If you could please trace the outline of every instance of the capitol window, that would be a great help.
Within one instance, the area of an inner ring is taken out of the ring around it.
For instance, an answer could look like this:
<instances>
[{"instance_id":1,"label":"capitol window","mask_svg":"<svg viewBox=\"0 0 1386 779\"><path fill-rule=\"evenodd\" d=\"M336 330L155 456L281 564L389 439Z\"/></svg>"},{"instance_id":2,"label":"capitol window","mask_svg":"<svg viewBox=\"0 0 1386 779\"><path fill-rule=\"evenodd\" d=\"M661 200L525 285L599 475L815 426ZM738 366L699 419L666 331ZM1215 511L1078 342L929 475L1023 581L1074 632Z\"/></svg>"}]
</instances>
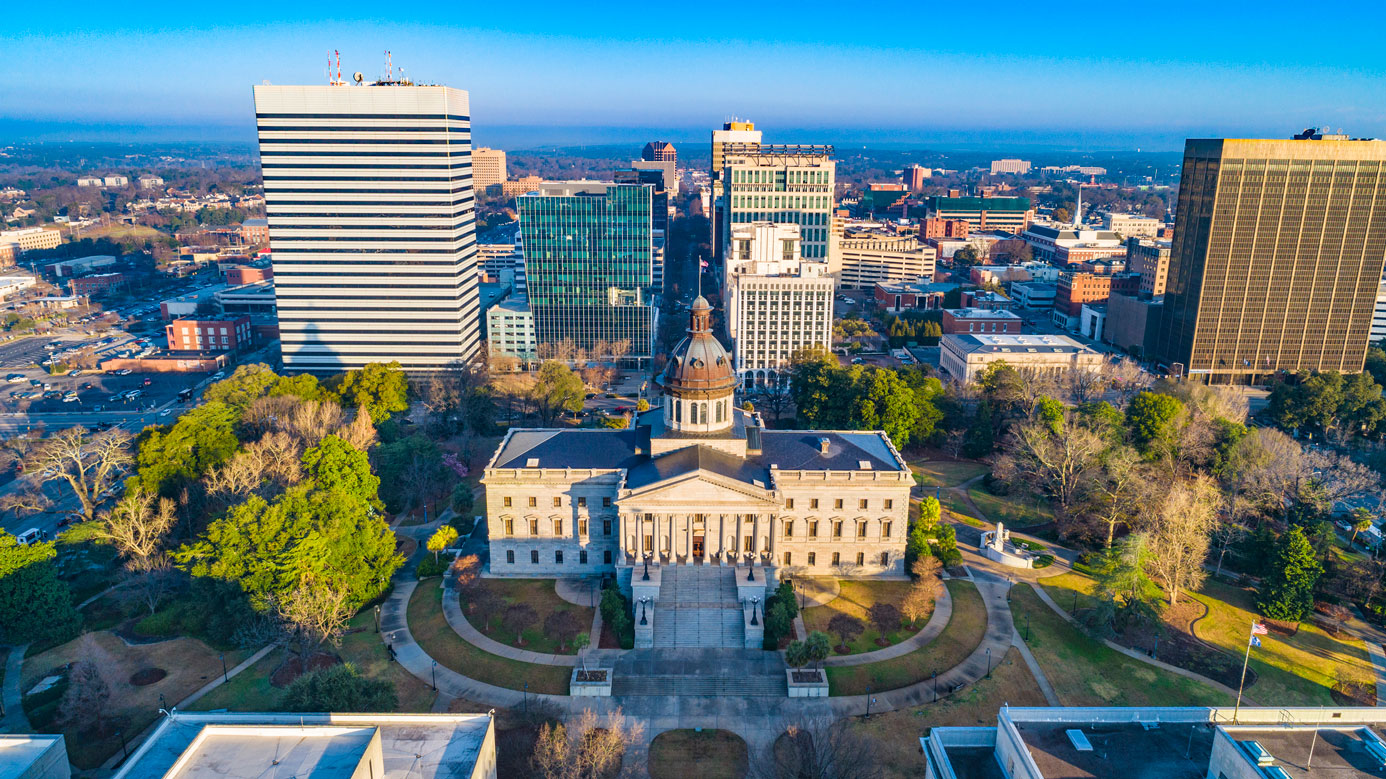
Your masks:
<instances>
[{"instance_id":1,"label":"capitol window","mask_svg":"<svg viewBox=\"0 0 1386 779\"><path fill-rule=\"evenodd\" d=\"M538 536L538 519L530 519L528 525L529 523L529 532L531 536Z\"/></svg>"},{"instance_id":2,"label":"capitol window","mask_svg":"<svg viewBox=\"0 0 1386 779\"><path fill-rule=\"evenodd\" d=\"M514 523L513 519L504 519L504 531L507 536L514 536Z\"/></svg>"}]
</instances>

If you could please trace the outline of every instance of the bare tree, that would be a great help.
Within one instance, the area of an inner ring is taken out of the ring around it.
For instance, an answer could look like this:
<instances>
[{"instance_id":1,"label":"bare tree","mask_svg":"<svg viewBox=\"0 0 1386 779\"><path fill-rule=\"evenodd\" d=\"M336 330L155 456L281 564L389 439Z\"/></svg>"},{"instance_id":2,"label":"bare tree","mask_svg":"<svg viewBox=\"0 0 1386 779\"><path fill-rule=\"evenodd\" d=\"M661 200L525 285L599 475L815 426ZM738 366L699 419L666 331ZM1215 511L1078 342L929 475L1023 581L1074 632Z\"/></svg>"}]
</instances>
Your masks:
<instances>
[{"instance_id":1,"label":"bare tree","mask_svg":"<svg viewBox=\"0 0 1386 779\"><path fill-rule=\"evenodd\" d=\"M91 437L85 428L79 426L63 431L44 441L37 449L30 461L30 468L39 474L43 482L61 479L68 483L81 505L81 513L86 520L94 519L99 496L109 488L132 461L130 450L131 436L123 430L117 429Z\"/></svg>"},{"instance_id":2,"label":"bare tree","mask_svg":"<svg viewBox=\"0 0 1386 779\"><path fill-rule=\"evenodd\" d=\"M1129 358L1124 358L1116 363L1107 365L1104 370L1107 374L1107 380L1111 387L1117 394L1120 400L1120 405L1124 408L1131 398L1150 387L1153 380L1152 376L1137 363Z\"/></svg>"},{"instance_id":3,"label":"bare tree","mask_svg":"<svg viewBox=\"0 0 1386 779\"><path fill-rule=\"evenodd\" d=\"M378 439L377 433L369 412L364 406L359 406L350 423L338 431L337 435L352 446L362 451L367 451L377 443Z\"/></svg>"},{"instance_id":4,"label":"bare tree","mask_svg":"<svg viewBox=\"0 0 1386 779\"><path fill-rule=\"evenodd\" d=\"M42 490L31 487L17 489L0 497L0 512L8 513L17 520L23 517L49 510L52 505L52 501Z\"/></svg>"},{"instance_id":5,"label":"bare tree","mask_svg":"<svg viewBox=\"0 0 1386 779\"><path fill-rule=\"evenodd\" d=\"M1120 446L1109 452L1103 460L1100 474L1090 481L1093 507L1093 516L1105 530L1105 546L1110 550L1118 527L1129 522L1139 514L1148 479L1141 466L1141 459L1135 451L1125 446Z\"/></svg>"},{"instance_id":6,"label":"bare tree","mask_svg":"<svg viewBox=\"0 0 1386 779\"><path fill-rule=\"evenodd\" d=\"M1218 491L1210 479L1200 476L1186 482L1177 482L1171 485L1162 501L1149 515L1146 524L1147 567L1153 575L1162 580L1171 605L1176 605L1181 592L1200 588L1206 574L1204 564L1208 555L1210 535L1217 522Z\"/></svg>"},{"instance_id":7,"label":"bare tree","mask_svg":"<svg viewBox=\"0 0 1386 779\"><path fill-rule=\"evenodd\" d=\"M541 728L531 759L532 766L537 774L544 779L600 779L613 775L621 766L623 756L631 746L644 740L644 723L627 719L621 709L617 709L602 719L589 709L585 709L570 725L545 723ZM637 767L625 767L635 771Z\"/></svg>"},{"instance_id":8,"label":"bare tree","mask_svg":"<svg viewBox=\"0 0 1386 779\"><path fill-rule=\"evenodd\" d=\"M144 570L132 572L133 582L137 596L147 608L149 614L153 615L164 600L180 588L183 581L179 572L168 563L167 558L162 555Z\"/></svg>"},{"instance_id":9,"label":"bare tree","mask_svg":"<svg viewBox=\"0 0 1386 779\"><path fill-rule=\"evenodd\" d=\"M1031 419L1013 426L1009 436L1009 452L996 461L995 475L1004 481L1017 480L1024 482L1037 492L1057 500L1066 516L1079 499L1083 488L1090 482L1092 473L1098 465L1098 459L1106 444L1102 437L1071 417L1056 430L1043 420Z\"/></svg>"},{"instance_id":10,"label":"bare tree","mask_svg":"<svg viewBox=\"0 0 1386 779\"><path fill-rule=\"evenodd\" d=\"M1107 377L1102 371L1072 368L1065 372L1064 384L1073 403L1080 404L1095 400L1103 393L1107 385Z\"/></svg>"},{"instance_id":11,"label":"bare tree","mask_svg":"<svg viewBox=\"0 0 1386 779\"><path fill-rule=\"evenodd\" d=\"M130 571L145 572L158 566L161 558L160 552L165 536L177 519L174 501L168 498L160 498L137 482L106 516L98 535L110 540L125 557Z\"/></svg>"},{"instance_id":12,"label":"bare tree","mask_svg":"<svg viewBox=\"0 0 1386 779\"><path fill-rule=\"evenodd\" d=\"M341 407L336 403L311 400L298 402L286 421L284 429L298 440L304 448L315 446L325 437L340 428L343 422Z\"/></svg>"},{"instance_id":13,"label":"bare tree","mask_svg":"<svg viewBox=\"0 0 1386 779\"><path fill-rule=\"evenodd\" d=\"M276 611L281 620L285 631L298 648L301 672L307 673L309 658L324 643L335 643L352 616L352 611L345 591L309 581L305 582L276 602Z\"/></svg>"},{"instance_id":14,"label":"bare tree","mask_svg":"<svg viewBox=\"0 0 1386 779\"><path fill-rule=\"evenodd\" d=\"M858 734L849 722L792 725L757 758L752 760L751 775L760 779L801 779L805 777L816 779L879 779L884 776L876 750L870 741Z\"/></svg>"},{"instance_id":15,"label":"bare tree","mask_svg":"<svg viewBox=\"0 0 1386 779\"><path fill-rule=\"evenodd\" d=\"M103 734L105 730L105 716L110 696L110 687L101 670L99 663L85 655L72 663L68 675L68 686L60 705L61 720L70 727L89 731L96 734Z\"/></svg>"}]
</instances>

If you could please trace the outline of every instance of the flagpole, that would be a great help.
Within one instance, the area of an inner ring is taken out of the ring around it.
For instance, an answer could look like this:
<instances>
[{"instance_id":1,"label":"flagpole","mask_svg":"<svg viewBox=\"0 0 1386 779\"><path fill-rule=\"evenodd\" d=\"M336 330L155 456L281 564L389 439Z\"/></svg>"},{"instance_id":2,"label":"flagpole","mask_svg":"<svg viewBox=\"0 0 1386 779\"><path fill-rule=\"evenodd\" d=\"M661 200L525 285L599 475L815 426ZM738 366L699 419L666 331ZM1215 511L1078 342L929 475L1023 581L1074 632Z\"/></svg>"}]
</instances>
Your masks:
<instances>
[{"instance_id":1,"label":"flagpole","mask_svg":"<svg viewBox=\"0 0 1386 779\"><path fill-rule=\"evenodd\" d=\"M1254 636L1255 623L1253 620L1252 632L1248 637L1242 670L1234 709L1233 724L1237 723L1246 673L1249 661L1249 654Z\"/></svg>"}]
</instances>

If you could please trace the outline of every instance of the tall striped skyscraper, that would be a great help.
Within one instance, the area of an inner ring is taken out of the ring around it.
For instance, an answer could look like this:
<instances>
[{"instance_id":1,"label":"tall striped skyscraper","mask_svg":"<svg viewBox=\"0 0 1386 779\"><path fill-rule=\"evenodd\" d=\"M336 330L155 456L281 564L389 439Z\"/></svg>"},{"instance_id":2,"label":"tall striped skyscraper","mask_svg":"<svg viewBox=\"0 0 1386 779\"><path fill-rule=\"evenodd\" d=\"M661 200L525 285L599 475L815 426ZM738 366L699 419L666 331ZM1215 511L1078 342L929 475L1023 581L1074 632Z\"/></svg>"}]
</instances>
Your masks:
<instances>
[{"instance_id":1,"label":"tall striped skyscraper","mask_svg":"<svg viewBox=\"0 0 1386 779\"><path fill-rule=\"evenodd\" d=\"M391 82L366 85L254 86L254 94L284 366L288 371L338 372L373 362L399 361L408 372L425 372L474 358L480 345L469 105L468 92L451 88Z\"/></svg>"}]
</instances>

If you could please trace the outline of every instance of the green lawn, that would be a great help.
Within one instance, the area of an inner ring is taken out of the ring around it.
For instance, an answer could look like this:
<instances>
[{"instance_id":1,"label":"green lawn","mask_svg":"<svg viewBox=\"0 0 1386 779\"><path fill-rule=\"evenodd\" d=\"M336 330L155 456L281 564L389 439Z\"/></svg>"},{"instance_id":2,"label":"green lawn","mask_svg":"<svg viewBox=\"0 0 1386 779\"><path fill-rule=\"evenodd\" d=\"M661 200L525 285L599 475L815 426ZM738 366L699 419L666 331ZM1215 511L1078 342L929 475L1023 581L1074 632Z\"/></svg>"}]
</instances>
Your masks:
<instances>
[{"instance_id":1,"label":"green lawn","mask_svg":"<svg viewBox=\"0 0 1386 779\"><path fill-rule=\"evenodd\" d=\"M374 613L368 608L353 618L348 628L351 632L343 636L338 647L328 647L346 662L353 664L360 673L368 678L388 680L394 685L398 701L395 711L414 713L430 712L435 695L430 685L416 678L397 663L390 661L379 633L374 632ZM269 678L288 656L288 650L280 648L272 651L248 668L192 705L194 710L274 711L283 692L271 684Z\"/></svg>"},{"instance_id":2,"label":"green lawn","mask_svg":"<svg viewBox=\"0 0 1386 779\"><path fill-rule=\"evenodd\" d=\"M985 523L975 516L974 510L956 493L945 489L940 495L940 502L943 509L956 520L978 528L985 527Z\"/></svg>"},{"instance_id":3,"label":"green lawn","mask_svg":"<svg viewBox=\"0 0 1386 779\"><path fill-rule=\"evenodd\" d=\"M649 748L648 771L651 779L683 779L690 776L702 779L743 779L748 769L748 749L745 741L735 734L724 730L701 730L683 729L663 732L654 738Z\"/></svg>"},{"instance_id":4,"label":"green lawn","mask_svg":"<svg viewBox=\"0 0 1386 779\"><path fill-rule=\"evenodd\" d=\"M480 625L480 615L469 613L465 603L462 610L470 622L489 637L501 643L545 654L577 654L571 643L561 648L545 629L545 623L551 614L562 611L572 612L580 633L589 633L595 610L570 604L557 596L554 579L481 579L479 584L500 597L507 607L517 604L526 604L533 608L537 616L533 624L521 633L523 641L517 641L517 636L503 626L505 607L490 617L488 626Z\"/></svg>"},{"instance_id":5,"label":"green lawn","mask_svg":"<svg viewBox=\"0 0 1386 779\"><path fill-rule=\"evenodd\" d=\"M1028 645L1062 703L1069 706L1156 706L1229 705L1233 702L1229 696L1201 683L1130 658L1089 637L1054 612L1028 586L1021 584L1012 589L1011 609L1016 628L1024 637L1029 630Z\"/></svg>"},{"instance_id":6,"label":"green lawn","mask_svg":"<svg viewBox=\"0 0 1386 779\"><path fill-rule=\"evenodd\" d=\"M1375 678L1363 642L1346 638L1339 639L1306 622L1294 636L1286 637L1274 634L1261 637L1262 646L1251 650L1250 665L1259 675L1255 685L1247 693L1263 705L1284 705L1324 706L1336 705L1329 694L1341 670L1348 677L1370 684ZM1193 626L1199 638L1235 655L1244 654L1251 622L1256 617L1255 596L1252 591L1209 578L1202 591L1191 596L1208 607L1208 615Z\"/></svg>"},{"instance_id":7,"label":"green lawn","mask_svg":"<svg viewBox=\"0 0 1386 779\"><path fill-rule=\"evenodd\" d=\"M984 514L986 519L993 523L1002 522L1009 527L1021 528L1050 522L1054 519L1052 510L1041 501L1029 496L1002 496L994 495L978 485L968 489L968 495L979 510Z\"/></svg>"},{"instance_id":8,"label":"green lawn","mask_svg":"<svg viewBox=\"0 0 1386 779\"><path fill-rule=\"evenodd\" d=\"M802 612L806 628L811 631L818 630L832 634L828 626L832 618L839 614L847 614L861 621L866 628L864 633L848 645L849 654L858 654L879 649L884 645L876 643L881 634L871 623L868 613L870 607L878 603L888 603L898 608L914 583L903 581L839 581L840 592L838 597L823 606L811 607ZM915 634L928 620L927 615L916 625L911 627L905 626L886 635L886 646L898 643Z\"/></svg>"},{"instance_id":9,"label":"green lawn","mask_svg":"<svg viewBox=\"0 0 1386 779\"><path fill-rule=\"evenodd\" d=\"M531 664L512 660L488 653L465 641L447 623L441 608L442 589L430 582L423 582L415 589L408 607L408 622L412 635L424 651L443 665L478 680L510 689L523 689L527 681L531 692L567 695L571 669L566 667Z\"/></svg>"},{"instance_id":10,"label":"green lawn","mask_svg":"<svg viewBox=\"0 0 1386 779\"><path fill-rule=\"evenodd\" d=\"M969 461L917 461L910 464L915 476L916 482L926 488L957 486L990 470L986 464Z\"/></svg>"},{"instance_id":11,"label":"green lawn","mask_svg":"<svg viewBox=\"0 0 1386 779\"><path fill-rule=\"evenodd\" d=\"M874 691L889 690L907 686L928 678L934 672L943 672L964 660L982 641L987 625L985 605L974 584L965 580L951 579L947 583L952 600L952 614L943 632L924 647L903 656L886 661L856 666L827 667L826 671L832 695L852 695L865 693L868 686Z\"/></svg>"}]
</instances>

